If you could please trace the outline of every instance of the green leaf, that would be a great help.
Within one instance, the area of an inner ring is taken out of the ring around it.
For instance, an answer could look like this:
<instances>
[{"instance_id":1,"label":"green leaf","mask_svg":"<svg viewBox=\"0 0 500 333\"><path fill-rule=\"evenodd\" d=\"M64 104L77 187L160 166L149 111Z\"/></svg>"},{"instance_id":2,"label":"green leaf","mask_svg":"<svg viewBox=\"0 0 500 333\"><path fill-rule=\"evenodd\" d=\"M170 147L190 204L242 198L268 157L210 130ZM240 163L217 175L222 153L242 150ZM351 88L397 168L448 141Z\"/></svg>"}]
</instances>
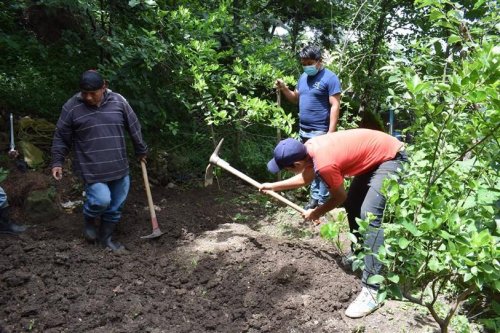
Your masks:
<instances>
[{"instance_id":1,"label":"green leaf","mask_svg":"<svg viewBox=\"0 0 500 333\"><path fill-rule=\"evenodd\" d=\"M463 262L469 267L472 267L476 265L475 261L473 261L468 258L463 258ZM469 250L468 248L465 250Z\"/></svg>"},{"instance_id":2,"label":"green leaf","mask_svg":"<svg viewBox=\"0 0 500 333\"><path fill-rule=\"evenodd\" d=\"M400 248L402 249L406 249L408 246L410 242L410 241L403 237L399 239L398 243Z\"/></svg>"},{"instance_id":3,"label":"green leaf","mask_svg":"<svg viewBox=\"0 0 500 333\"><path fill-rule=\"evenodd\" d=\"M462 38L456 35L451 35L448 39L448 44L454 44L454 43L462 41Z\"/></svg>"},{"instance_id":4,"label":"green leaf","mask_svg":"<svg viewBox=\"0 0 500 333\"><path fill-rule=\"evenodd\" d=\"M389 84L390 83L397 82L401 80L402 79L398 76L392 75L394 76L390 76L388 79Z\"/></svg>"},{"instance_id":5,"label":"green leaf","mask_svg":"<svg viewBox=\"0 0 500 333\"><path fill-rule=\"evenodd\" d=\"M367 284L378 284L384 281L386 279L381 275L373 275L367 280Z\"/></svg>"},{"instance_id":6,"label":"green leaf","mask_svg":"<svg viewBox=\"0 0 500 333\"><path fill-rule=\"evenodd\" d=\"M347 236L350 241L355 244L357 244L358 240L356 236L355 235L351 233L347 233Z\"/></svg>"},{"instance_id":7,"label":"green leaf","mask_svg":"<svg viewBox=\"0 0 500 333\"><path fill-rule=\"evenodd\" d=\"M404 298L403 297L400 287L396 284L393 284L388 287L388 288L390 292L393 297L400 300Z\"/></svg>"},{"instance_id":8,"label":"green leaf","mask_svg":"<svg viewBox=\"0 0 500 333\"><path fill-rule=\"evenodd\" d=\"M453 236L446 231L444 230L440 230L439 233L440 237L444 239L448 240L453 238Z\"/></svg>"},{"instance_id":9,"label":"green leaf","mask_svg":"<svg viewBox=\"0 0 500 333\"><path fill-rule=\"evenodd\" d=\"M433 21L441 19L446 19L446 18L445 14L434 8L432 8L431 11L429 18ZM432 1L431 2L432 4Z\"/></svg>"},{"instance_id":10,"label":"green leaf","mask_svg":"<svg viewBox=\"0 0 500 333\"><path fill-rule=\"evenodd\" d=\"M422 232L418 230L416 226L413 224L405 221L405 222L402 223L403 227L410 232L413 236L418 237L422 235Z\"/></svg>"},{"instance_id":11,"label":"green leaf","mask_svg":"<svg viewBox=\"0 0 500 333\"><path fill-rule=\"evenodd\" d=\"M496 189L488 188L482 188L478 190L478 204L484 205L493 203L500 199L500 191Z\"/></svg>"},{"instance_id":12,"label":"green leaf","mask_svg":"<svg viewBox=\"0 0 500 333\"><path fill-rule=\"evenodd\" d=\"M330 240L337 238L339 233L339 227L337 224L331 223L327 223L323 225L322 224L320 231L320 233L321 237Z\"/></svg>"},{"instance_id":13,"label":"green leaf","mask_svg":"<svg viewBox=\"0 0 500 333\"><path fill-rule=\"evenodd\" d=\"M380 304L381 303L387 298L387 292L386 290L382 290L377 293L377 300Z\"/></svg>"},{"instance_id":14,"label":"green leaf","mask_svg":"<svg viewBox=\"0 0 500 333\"><path fill-rule=\"evenodd\" d=\"M442 269L440 264L438 260L434 257L432 257L429 261L428 266L431 271L438 272Z\"/></svg>"},{"instance_id":15,"label":"green leaf","mask_svg":"<svg viewBox=\"0 0 500 333\"><path fill-rule=\"evenodd\" d=\"M469 96L470 100L475 103L479 103L484 101L486 100L488 96L486 92L482 90L475 90L471 92Z\"/></svg>"},{"instance_id":16,"label":"green leaf","mask_svg":"<svg viewBox=\"0 0 500 333\"><path fill-rule=\"evenodd\" d=\"M364 260L359 260L355 259L352 266L353 270L353 271L357 271L357 270L362 268L364 264L363 261Z\"/></svg>"},{"instance_id":17,"label":"green leaf","mask_svg":"<svg viewBox=\"0 0 500 333\"><path fill-rule=\"evenodd\" d=\"M487 264L482 264L480 267L481 270L487 274L492 274L494 273L494 269L491 265Z\"/></svg>"},{"instance_id":18,"label":"green leaf","mask_svg":"<svg viewBox=\"0 0 500 333\"><path fill-rule=\"evenodd\" d=\"M415 74L412 78L411 81L407 81L407 85L410 91L414 91L419 84L420 84L421 80L419 76Z\"/></svg>"},{"instance_id":19,"label":"green leaf","mask_svg":"<svg viewBox=\"0 0 500 333\"><path fill-rule=\"evenodd\" d=\"M479 276L475 278L474 281L478 289L481 290L483 288L484 282L484 278L481 276Z\"/></svg>"},{"instance_id":20,"label":"green leaf","mask_svg":"<svg viewBox=\"0 0 500 333\"><path fill-rule=\"evenodd\" d=\"M9 170L5 169L1 167L0 168L0 182L1 182L6 179L9 173Z\"/></svg>"},{"instance_id":21,"label":"green leaf","mask_svg":"<svg viewBox=\"0 0 500 333\"><path fill-rule=\"evenodd\" d=\"M445 83L441 83L441 82L437 84L437 87L442 90L445 91L449 91L450 89L450 85Z\"/></svg>"},{"instance_id":22,"label":"green leaf","mask_svg":"<svg viewBox=\"0 0 500 333\"><path fill-rule=\"evenodd\" d=\"M130 0L128 4L130 7L134 7L140 4L142 2L139 0Z\"/></svg>"},{"instance_id":23,"label":"green leaf","mask_svg":"<svg viewBox=\"0 0 500 333\"><path fill-rule=\"evenodd\" d=\"M482 6L486 0L478 0L474 5L473 9L475 10Z\"/></svg>"},{"instance_id":24,"label":"green leaf","mask_svg":"<svg viewBox=\"0 0 500 333\"><path fill-rule=\"evenodd\" d=\"M427 7L432 5L435 4L435 0L420 0L415 2L417 3L415 4L418 4L418 6L417 8Z\"/></svg>"},{"instance_id":25,"label":"green leaf","mask_svg":"<svg viewBox=\"0 0 500 333\"><path fill-rule=\"evenodd\" d=\"M497 292L500 292L500 280L495 280L494 282L494 286Z\"/></svg>"},{"instance_id":26,"label":"green leaf","mask_svg":"<svg viewBox=\"0 0 500 333\"><path fill-rule=\"evenodd\" d=\"M387 277L388 280L392 282L398 284L400 280L399 275L393 273L389 273Z\"/></svg>"},{"instance_id":27,"label":"green leaf","mask_svg":"<svg viewBox=\"0 0 500 333\"><path fill-rule=\"evenodd\" d=\"M419 82L415 87L414 91L417 93L424 92L430 88L431 84L430 82Z\"/></svg>"},{"instance_id":28,"label":"green leaf","mask_svg":"<svg viewBox=\"0 0 500 333\"><path fill-rule=\"evenodd\" d=\"M446 28L451 29L455 28L454 27L451 23L447 21L441 20L436 23L436 25Z\"/></svg>"}]
</instances>

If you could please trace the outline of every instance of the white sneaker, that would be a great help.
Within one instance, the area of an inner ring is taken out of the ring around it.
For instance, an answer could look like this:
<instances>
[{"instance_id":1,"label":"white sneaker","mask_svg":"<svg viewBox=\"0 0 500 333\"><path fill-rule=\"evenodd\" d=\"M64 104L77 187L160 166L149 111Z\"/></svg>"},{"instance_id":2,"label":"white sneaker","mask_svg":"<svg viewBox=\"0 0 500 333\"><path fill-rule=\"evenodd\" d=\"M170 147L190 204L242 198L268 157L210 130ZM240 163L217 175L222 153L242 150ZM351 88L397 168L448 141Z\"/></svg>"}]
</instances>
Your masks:
<instances>
[{"instance_id":1,"label":"white sneaker","mask_svg":"<svg viewBox=\"0 0 500 333\"><path fill-rule=\"evenodd\" d=\"M370 289L366 287L363 287L360 293L357 297L349 306L345 312L345 316L352 318L358 318L363 317L369 314L377 309L381 305L377 300L377 291Z\"/></svg>"}]
</instances>

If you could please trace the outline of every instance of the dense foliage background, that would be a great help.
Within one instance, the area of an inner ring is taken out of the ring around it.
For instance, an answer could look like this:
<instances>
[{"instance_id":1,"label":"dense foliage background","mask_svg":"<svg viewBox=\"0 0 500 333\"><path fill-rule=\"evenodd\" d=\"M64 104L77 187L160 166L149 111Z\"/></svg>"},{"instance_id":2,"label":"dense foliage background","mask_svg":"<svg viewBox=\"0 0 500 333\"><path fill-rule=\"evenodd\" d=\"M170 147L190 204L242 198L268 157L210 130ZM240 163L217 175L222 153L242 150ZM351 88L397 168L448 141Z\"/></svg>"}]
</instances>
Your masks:
<instances>
[{"instance_id":1,"label":"dense foliage background","mask_svg":"<svg viewBox=\"0 0 500 333\"><path fill-rule=\"evenodd\" d=\"M301 71L296 54L307 43L319 43L325 51L327 65L341 77L344 93L342 109L344 116L343 127L351 127L363 117L362 126L381 128L384 124L376 115L385 115L388 109L384 102L387 92L378 70L391 56L390 41L401 35L422 33L413 3L387 0L370 2L317 1L312 4L307 1L83 1L44 0L40 1L3 1L0 5L0 18L2 58L0 65L0 107L19 116L29 115L55 122L61 106L77 89L78 76L86 69L98 68L110 82L110 88L125 95L141 119L147 140L155 153L170 153L170 172L175 173L182 169L197 169L202 166L215 141L222 137L231 143L232 151L228 158L245 171L263 177L268 177L264 163L276 139L276 128L288 136L296 130L297 107L283 102L283 108L277 106L277 97L273 87L275 79L282 77L293 86ZM397 27L410 27L404 31Z\"/></svg>"},{"instance_id":2,"label":"dense foliage background","mask_svg":"<svg viewBox=\"0 0 500 333\"><path fill-rule=\"evenodd\" d=\"M500 49L498 45L498 2L486 0L420 0L310 1L228 0L224 1L146 0L23 0L5 0L0 3L0 109L5 124L8 113L56 122L62 104L77 91L79 74L90 68L98 68L110 82L110 88L126 97L140 118L146 139L152 150L150 159L161 180L184 179L201 175L215 143L225 137L224 158L254 178L270 179L264 167L278 136L294 135L296 131L297 107L284 102L279 106L274 80L281 77L293 87L301 71L296 54L305 43L317 43L323 47L326 65L340 77L343 88L341 129L361 126L387 131L389 109L396 113L396 126L411 138L409 148L412 158L405 184L388 186L390 204L387 219L393 222L387 233L386 249L380 255L391 272L388 279L379 278L393 295L402 294L413 301L426 305L445 331L457 309L465 300L469 303L460 311L490 329L498 329L500 265L498 256L499 202L499 134L498 64ZM34 123L31 133L42 133L39 145L46 153L51 140L50 125L44 123L41 129Z\"/></svg>"}]
</instances>

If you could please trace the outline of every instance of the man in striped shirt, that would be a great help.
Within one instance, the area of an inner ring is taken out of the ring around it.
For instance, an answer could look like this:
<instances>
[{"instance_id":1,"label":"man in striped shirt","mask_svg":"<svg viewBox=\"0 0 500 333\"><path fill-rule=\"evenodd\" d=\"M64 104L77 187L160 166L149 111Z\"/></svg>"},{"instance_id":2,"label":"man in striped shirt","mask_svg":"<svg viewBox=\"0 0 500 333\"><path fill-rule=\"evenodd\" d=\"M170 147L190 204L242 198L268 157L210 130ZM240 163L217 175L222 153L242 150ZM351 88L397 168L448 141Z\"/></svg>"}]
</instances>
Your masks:
<instances>
[{"instance_id":1,"label":"man in striped shirt","mask_svg":"<svg viewBox=\"0 0 500 333\"><path fill-rule=\"evenodd\" d=\"M64 160L72 149L74 155L73 166L75 173L83 179L85 186L86 200L83 207L84 223L84 235L87 240L92 241L99 240L103 247L116 251L125 249L120 243L112 241L112 234L121 217L121 212L128 193L130 184L129 175L129 167L126 149L125 132L128 132L132 140L137 158L146 161L147 147L143 140L139 121L136 115L124 97L107 89L107 84L99 73L92 69L83 73L80 79L80 92L71 97L64 105L58 121L52 144L52 175L57 180L62 180ZM101 221L97 231L97 220L100 216Z\"/></svg>"}]
</instances>

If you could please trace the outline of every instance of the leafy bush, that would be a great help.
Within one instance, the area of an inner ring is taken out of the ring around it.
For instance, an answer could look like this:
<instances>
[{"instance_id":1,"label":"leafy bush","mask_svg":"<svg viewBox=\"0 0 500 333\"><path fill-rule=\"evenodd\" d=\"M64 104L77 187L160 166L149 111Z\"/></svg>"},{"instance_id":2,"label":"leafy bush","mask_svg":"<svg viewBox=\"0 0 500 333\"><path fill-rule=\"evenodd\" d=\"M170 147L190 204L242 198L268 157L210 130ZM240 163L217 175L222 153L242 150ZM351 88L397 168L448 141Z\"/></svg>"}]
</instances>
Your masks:
<instances>
[{"instance_id":1,"label":"leafy bush","mask_svg":"<svg viewBox=\"0 0 500 333\"><path fill-rule=\"evenodd\" d=\"M411 159L403 174L403 185L391 180L386 185L385 192L388 198L386 213L384 217L385 245L377 255L387 268L387 277L376 276L393 295L405 297L411 301L426 306L441 328L441 332L446 332L453 316L464 301L475 295L486 294L489 299L489 312L498 318L498 305L492 296L500 291L499 209L498 204L500 199L499 134L500 122L498 90L498 67L500 51L497 36L487 34L488 18L471 23L472 36L462 34L465 23L461 20L463 8L449 1L433 2L420 0L435 27L444 27L449 37L415 41L413 46L417 51L412 59L399 58L385 68L390 82L394 83L389 102L396 108L413 110L416 123L409 129L415 134L415 145L407 148ZM448 46L448 58L443 58L432 47ZM368 227L367 221L360 221L361 230Z\"/></svg>"}]
</instances>

